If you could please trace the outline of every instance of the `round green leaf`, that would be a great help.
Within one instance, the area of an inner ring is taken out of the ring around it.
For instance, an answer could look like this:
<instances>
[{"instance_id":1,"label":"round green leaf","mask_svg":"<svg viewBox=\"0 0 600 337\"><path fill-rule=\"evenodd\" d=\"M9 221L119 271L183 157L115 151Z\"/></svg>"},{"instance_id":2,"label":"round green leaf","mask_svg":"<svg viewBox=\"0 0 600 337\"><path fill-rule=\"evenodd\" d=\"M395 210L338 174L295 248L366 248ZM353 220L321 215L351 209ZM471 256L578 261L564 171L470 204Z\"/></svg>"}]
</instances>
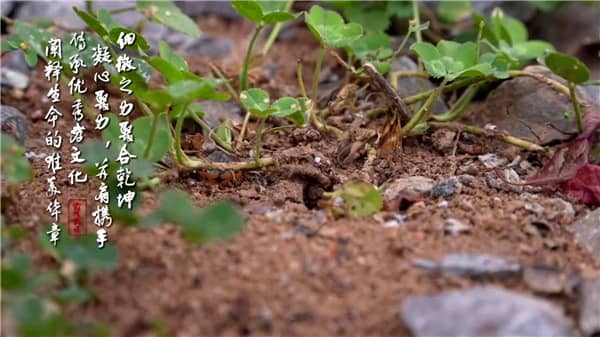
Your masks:
<instances>
[{"instance_id":1,"label":"round green leaf","mask_svg":"<svg viewBox=\"0 0 600 337\"><path fill-rule=\"evenodd\" d=\"M171 136L169 123L166 113L161 113L157 116L158 120L158 124L151 150L147 159L152 162L156 162L162 159L166 155L170 148L171 144ZM129 151L134 154L139 158L143 158L150 138L150 133L152 125L152 118L149 116L144 116L136 119L133 123L132 130L134 140L135 141L128 146Z\"/></svg>"},{"instance_id":2,"label":"round green leaf","mask_svg":"<svg viewBox=\"0 0 600 337\"><path fill-rule=\"evenodd\" d=\"M240 92L240 100L245 109L258 117L267 117L271 111L269 110L270 105L270 101L269 96L267 92L261 89L255 88Z\"/></svg>"},{"instance_id":3,"label":"round green leaf","mask_svg":"<svg viewBox=\"0 0 600 337\"><path fill-rule=\"evenodd\" d=\"M256 1L240 0L232 0L231 3L232 7L241 15L247 19L259 24L263 17L262 7Z\"/></svg>"},{"instance_id":4,"label":"round green leaf","mask_svg":"<svg viewBox=\"0 0 600 337\"><path fill-rule=\"evenodd\" d=\"M300 110L300 105L297 99L290 97L282 97L275 102L272 106L273 110L272 116L279 117L286 117L291 115L295 113Z\"/></svg>"},{"instance_id":5,"label":"round green leaf","mask_svg":"<svg viewBox=\"0 0 600 337\"><path fill-rule=\"evenodd\" d=\"M590 70L586 65L576 58L572 56L556 52L553 52L545 57L545 63L548 68L558 75L570 82L577 84L583 83L590 79Z\"/></svg>"},{"instance_id":6,"label":"round green leaf","mask_svg":"<svg viewBox=\"0 0 600 337\"><path fill-rule=\"evenodd\" d=\"M137 1L137 11L147 11L150 13L152 20L162 24L168 27L194 37L199 37L201 33L196 22L195 22L181 11L172 1L157 1L159 0L152 1L145 0L141 1Z\"/></svg>"},{"instance_id":7,"label":"round green leaf","mask_svg":"<svg viewBox=\"0 0 600 337\"><path fill-rule=\"evenodd\" d=\"M323 45L330 47L343 47L360 38L363 32L362 26L360 24L354 23L345 24L343 19L337 12L326 10L317 5L314 5L306 16L306 23L311 31L319 40Z\"/></svg>"}]
</instances>

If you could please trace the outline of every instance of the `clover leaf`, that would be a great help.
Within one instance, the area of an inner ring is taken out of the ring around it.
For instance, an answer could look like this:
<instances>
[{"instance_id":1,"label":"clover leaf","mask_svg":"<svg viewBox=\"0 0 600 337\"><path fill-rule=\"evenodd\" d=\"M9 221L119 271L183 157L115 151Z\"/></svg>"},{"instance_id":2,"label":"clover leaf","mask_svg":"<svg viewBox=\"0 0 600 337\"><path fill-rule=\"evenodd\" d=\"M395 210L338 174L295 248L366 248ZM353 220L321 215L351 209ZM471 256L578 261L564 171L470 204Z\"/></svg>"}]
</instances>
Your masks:
<instances>
[{"instance_id":1,"label":"clover leaf","mask_svg":"<svg viewBox=\"0 0 600 337\"><path fill-rule=\"evenodd\" d=\"M439 19L447 23L455 23L460 21L471 15L473 8L472 4L470 0L462 1L444 1L440 2L436 8Z\"/></svg>"},{"instance_id":2,"label":"clover leaf","mask_svg":"<svg viewBox=\"0 0 600 337\"><path fill-rule=\"evenodd\" d=\"M520 63L529 61L541 56L548 51L554 50L553 46L545 41L533 40L528 40L528 34L525 25L518 20L506 15L501 9L497 8L492 11L491 21L479 14L474 14L474 21L477 27L483 24L482 33L482 37L484 41L492 50L498 54L503 54L512 60L512 66L517 67Z\"/></svg>"},{"instance_id":3,"label":"clover leaf","mask_svg":"<svg viewBox=\"0 0 600 337\"><path fill-rule=\"evenodd\" d=\"M313 35L318 38L322 45L329 47L343 47L357 40L363 33L363 29L361 25L356 23L350 23L346 24L341 16L337 12L326 10L315 4L307 15L305 21Z\"/></svg>"},{"instance_id":4,"label":"clover leaf","mask_svg":"<svg viewBox=\"0 0 600 337\"><path fill-rule=\"evenodd\" d=\"M148 156L146 159L151 162L156 162L162 159L168 152L171 146L172 140L168 118L166 113L160 113L156 118L158 117L156 133ZM139 158L144 158L145 152L149 142L150 136L150 132L152 125L152 117L148 116L144 116L136 119L132 124L132 131L134 139L134 142L129 145L129 150Z\"/></svg>"},{"instance_id":5,"label":"clover leaf","mask_svg":"<svg viewBox=\"0 0 600 337\"><path fill-rule=\"evenodd\" d=\"M223 82L208 78L200 78L196 80L183 80L171 85L166 90L176 103L188 103L197 100L216 100L225 101L231 99L229 94L217 91L216 88Z\"/></svg>"},{"instance_id":6,"label":"clover leaf","mask_svg":"<svg viewBox=\"0 0 600 337\"><path fill-rule=\"evenodd\" d=\"M182 228L184 238L191 242L198 243L210 240L227 239L242 229L246 221L242 212L238 207L231 203L223 201L218 201L209 205L204 208L199 208L194 205L185 192L175 189L170 189L161 193L160 198L160 207L154 212L146 218L146 225L158 224L167 221L172 222Z\"/></svg>"},{"instance_id":7,"label":"clover leaf","mask_svg":"<svg viewBox=\"0 0 600 337\"><path fill-rule=\"evenodd\" d=\"M545 64L552 72L570 82L576 84L584 83L590 79L590 70L586 65L575 57L557 52L554 52L547 55L544 59Z\"/></svg>"},{"instance_id":8,"label":"clover leaf","mask_svg":"<svg viewBox=\"0 0 600 337\"><path fill-rule=\"evenodd\" d=\"M92 234L77 238L73 238L65 233L61 235L56 247L49 243L46 232L49 232L51 226L47 226L45 231L40 231L38 239L41 246L47 251L53 253L55 257L62 261L72 261L76 266L78 270L84 270L88 272L110 271L116 268L118 264L118 255L116 247L108 242L102 249L98 249L98 245L96 241L96 235Z\"/></svg>"},{"instance_id":9,"label":"clover leaf","mask_svg":"<svg viewBox=\"0 0 600 337\"><path fill-rule=\"evenodd\" d=\"M453 80L457 78L464 78L486 76L493 74L493 69L491 63L479 62L476 44L472 42L460 43L442 40L436 47L429 43L422 42L413 44L410 49L417 54L423 61L426 69L431 76L437 78L445 78L448 80Z\"/></svg>"},{"instance_id":10,"label":"clover leaf","mask_svg":"<svg viewBox=\"0 0 600 337\"><path fill-rule=\"evenodd\" d=\"M351 217L360 217L372 215L380 210L383 206L383 200L379 191L369 183L351 181L346 183L338 190L331 193L330 195L334 197L340 196L344 201L346 213Z\"/></svg>"},{"instance_id":11,"label":"clover leaf","mask_svg":"<svg viewBox=\"0 0 600 337\"><path fill-rule=\"evenodd\" d=\"M138 0L136 8L139 11L148 13L152 20L162 24L173 29L189 35L193 37L199 37L201 33L196 23L179 9L175 4L170 1L156 1Z\"/></svg>"},{"instance_id":12,"label":"clover leaf","mask_svg":"<svg viewBox=\"0 0 600 337\"><path fill-rule=\"evenodd\" d=\"M272 116L277 117L283 118L285 117L290 119L300 126L306 123L305 109L303 104L297 99L292 97L282 97L273 103L272 107L273 111Z\"/></svg>"},{"instance_id":13,"label":"clover leaf","mask_svg":"<svg viewBox=\"0 0 600 337\"><path fill-rule=\"evenodd\" d=\"M270 107L270 101L269 96L267 92L261 89L255 88L240 92L240 101L246 110L247 110L252 114L258 117L264 118L269 116L273 110Z\"/></svg>"},{"instance_id":14,"label":"clover leaf","mask_svg":"<svg viewBox=\"0 0 600 337\"><path fill-rule=\"evenodd\" d=\"M294 15L286 10L286 1L271 1L249 0L233 0L231 3L232 7L241 15L248 19L261 25L269 24L288 21L296 17Z\"/></svg>"}]
</instances>

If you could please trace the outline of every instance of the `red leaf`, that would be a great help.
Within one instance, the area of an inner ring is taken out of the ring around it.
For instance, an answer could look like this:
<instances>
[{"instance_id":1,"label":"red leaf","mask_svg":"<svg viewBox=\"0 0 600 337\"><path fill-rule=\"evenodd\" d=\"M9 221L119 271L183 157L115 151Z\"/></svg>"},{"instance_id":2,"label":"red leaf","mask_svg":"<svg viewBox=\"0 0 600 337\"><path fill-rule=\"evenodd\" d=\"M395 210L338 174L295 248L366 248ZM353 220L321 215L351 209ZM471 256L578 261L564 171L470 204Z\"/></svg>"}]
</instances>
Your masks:
<instances>
[{"instance_id":1,"label":"red leaf","mask_svg":"<svg viewBox=\"0 0 600 337\"><path fill-rule=\"evenodd\" d=\"M583 203L593 205L600 205L600 166L590 164L586 164L578 169L574 177L568 181L562 184L563 191Z\"/></svg>"}]
</instances>

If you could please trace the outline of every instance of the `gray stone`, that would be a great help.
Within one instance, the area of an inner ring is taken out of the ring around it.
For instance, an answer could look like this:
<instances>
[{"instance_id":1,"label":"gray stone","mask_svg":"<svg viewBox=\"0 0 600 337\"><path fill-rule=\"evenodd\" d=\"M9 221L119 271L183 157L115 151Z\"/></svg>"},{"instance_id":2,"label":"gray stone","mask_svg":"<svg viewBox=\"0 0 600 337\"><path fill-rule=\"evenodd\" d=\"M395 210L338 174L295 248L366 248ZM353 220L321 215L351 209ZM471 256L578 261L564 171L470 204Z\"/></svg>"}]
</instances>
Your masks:
<instances>
[{"instance_id":1,"label":"gray stone","mask_svg":"<svg viewBox=\"0 0 600 337\"><path fill-rule=\"evenodd\" d=\"M9 16L10 12L14 9L15 5L15 1L3 1L1 2L0 3L0 15L3 16Z\"/></svg>"},{"instance_id":2,"label":"gray stone","mask_svg":"<svg viewBox=\"0 0 600 337\"><path fill-rule=\"evenodd\" d=\"M421 176L412 176L410 177L398 178L387 184L383 192L384 201L390 201L395 199L398 195L403 194L416 197L429 195L434 185L434 181L433 179Z\"/></svg>"},{"instance_id":3,"label":"gray stone","mask_svg":"<svg viewBox=\"0 0 600 337\"><path fill-rule=\"evenodd\" d=\"M8 68L26 75L30 75L34 67L29 67L25 60L25 56L23 51L19 49L20 50L14 50L9 52L2 57L2 68Z\"/></svg>"},{"instance_id":4,"label":"gray stone","mask_svg":"<svg viewBox=\"0 0 600 337\"><path fill-rule=\"evenodd\" d=\"M417 94L423 91L435 88L432 82L427 79L419 77L400 77L397 82L400 96L405 97ZM418 69L417 64L410 58L406 56L403 56L393 60L391 72L400 71L413 71ZM441 98L437 98L433 105L433 114L444 114L449 109ZM412 105L413 113L415 105Z\"/></svg>"},{"instance_id":5,"label":"gray stone","mask_svg":"<svg viewBox=\"0 0 600 337\"><path fill-rule=\"evenodd\" d=\"M472 104L468 107L465 118L467 123L483 127L487 125L494 125L498 130L507 132L511 135L539 144L546 144L559 141L570 140L577 131L576 121L572 118L565 118L564 113L572 110L572 103L568 97L552 88L548 85L530 77L521 76L503 82L489 94L485 101L480 104ZM547 68L540 66L529 66L524 69L530 72L538 73L563 83L562 79L550 73ZM578 90L578 95L583 101L591 102L591 99L584 90Z\"/></svg>"},{"instance_id":6,"label":"gray stone","mask_svg":"<svg viewBox=\"0 0 600 337\"><path fill-rule=\"evenodd\" d=\"M418 261L420 265L416 265L426 269L432 269L439 272L457 275L462 277L483 278L495 278L515 276L521 271L521 267L519 263L495 256L480 254L458 253L453 253L444 256L441 262L436 264L435 262L425 263L422 259Z\"/></svg>"},{"instance_id":7,"label":"gray stone","mask_svg":"<svg viewBox=\"0 0 600 337\"><path fill-rule=\"evenodd\" d=\"M578 242L590 252L594 258L600 261L600 208L599 208L576 221L571 227Z\"/></svg>"},{"instance_id":8,"label":"gray stone","mask_svg":"<svg viewBox=\"0 0 600 337\"><path fill-rule=\"evenodd\" d=\"M85 1L80 0L78 1L28 1L23 3L15 12L15 19L22 20L28 20L37 17L42 17L46 19L52 20L64 27L67 27L71 29L82 29L85 25L81 19L76 14L71 7L85 8Z\"/></svg>"},{"instance_id":9,"label":"gray stone","mask_svg":"<svg viewBox=\"0 0 600 337\"><path fill-rule=\"evenodd\" d=\"M561 293L572 294L574 289L580 281L580 277L578 273L566 273L557 268L548 266L529 266L524 268L523 273L523 280L531 289L537 292L547 294L557 294Z\"/></svg>"},{"instance_id":10,"label":"gray stone","mask_svg":"<svg viewBox=\"0 0 600 337\"><path fill-rule=\"evenodd\" d=\"M478 159L486 168L491 169L503 165L507 163L507 159L505 158L500 157L496 154L492 153L486 153L488 154L480 155L479 154Z\"/></svg>"},{"instance_id":11,"label":"gray stone","mask_svg":"<svg viewBox=\"0 0 600 337\"><path fill-rule=\"evenodd\" d=\"M432 189L430 194L432 198L443 197L445 198L453 195L460 184L460 182L454 176L452 178L440 181L436 183Z\"/></svg>"},{"instance_id":12,"label":"gray stone","mask_svg":"<svg viewBox=\"0 0 600 337\"><path fill-rule=\"evenodd\" d=\"M203 107L205 114L204 119L211 128L215 128L219 126L222 122L226 120L230 120L234 123L242 123L241 108L236 104L230 101L203 101L198 103Z\"/></svg>"},{"instance_id":13,"label":"gray stone","mask_svg":"<svg viewBox=\"0 0 600 337\"><path fill-rule=\"evenodd\" d=\"M414 337L437 336L526 336L561 337L573 335L570 322L561 310L547 301L494 287L476 287L470 289L445 292L430 296L415 296L407 298L404 302L402 308L402 319Z\"/></svg>"},{"instance_id":14,"label":"gray stone","mask_svg":"<svg viewBox=\"0 0 600 337\"><path fill-rule=\"evenodd\" d=\"M589 336L595 336L600 333L600 278L595 278L597 279L584 280L580 288L579 311L579 326L584 335Z\"/></svg>"},{"instance_id":15,"label":"gray stone","mask_svg":"<svg viewBox=\"0 0 600 337\"><path fill-rule=\"evenodd\" d=\"M9 68L3 67L0 70L0 81L3 86L7 86L18 89L24 89L28 87L29 83L29 76L18 71L13 70Z\"/></svg>"},{"instance_id":16,"label":"gray stone","mask_svg":"<svg viewBox=\"0 0 600 337\"><path fill-rule=\"evenodd\" d=\"M175 1L175 3L186 15L194 17L198 16L215 15L231 20L238 20L242 18L238 13L234 10L229 1Z\"/></svg>"},{"instance_id":17,"label":"gray stone","mask_svg":"<svg viewBox=\"0 0 600 337\"><path fill-rule=\"evenodd\" d=\"M14 107L5 105L0 105L0 125L5 125L3 124L8 123L12 125L16 134L15 136L18 142L23 146L28 136L28 128L27 130L28 123L27 119L23 113Z\"/></svg>"},{"instance_id":18,"label":"gray stone","mask_svg":"<svg viewBox=\"0 0 600 337\"><path fill-rule=\"evenodd\" d=\"M192 55L201 55L209 57L213 59L218 59L227 56L232 48L232 41L226 38L214 36L203 36L199 39L194 39L193 43L186 46L182 51L186 53Z\"/></svg>"},{"instance_id":19,"label":"gray stone","mask_svg":"<svg viewBox=\"0 0 600 337\"><path fill-rule=\"evenodd\" d=\"M435 184L430 193L430 196L434 198L441 197L450 197L456 193L460 193L461 188L465 185L471 185L474 181L474 177L469 175L462 175L458 176L453 176L449 178L439 181Z\"/></svg>"},{"instance_id":20,"label":"gray stone","mask_svg":"<svg viewBox=\"0 0 600 337\"><path fill-rule=\"evenodd\" d=\"M470 225L465 224L462 222L456 219L452 218L449 218L445 220L444 225L444 231L449 234L454 236L459 235L463 233L470 232L472 228Z\"/></svg>"},{"instance_id":21,"label":"gray stone","mask_svg":"<svg viewBox=\"0 0 600 337\"><path fill-rule=\"evenodd\" d=\"M494 188L498 190L503 190L516 193L521 193L523 190L523 186L515 185L510 184L501 179L497 176L496 172L485 172L484 177L487 184L490 188ZM511 168L507 168L502 171L505 179L508 181L516 183L521 183L521 180L518 174Z\"/></svg>"}]
</instances>

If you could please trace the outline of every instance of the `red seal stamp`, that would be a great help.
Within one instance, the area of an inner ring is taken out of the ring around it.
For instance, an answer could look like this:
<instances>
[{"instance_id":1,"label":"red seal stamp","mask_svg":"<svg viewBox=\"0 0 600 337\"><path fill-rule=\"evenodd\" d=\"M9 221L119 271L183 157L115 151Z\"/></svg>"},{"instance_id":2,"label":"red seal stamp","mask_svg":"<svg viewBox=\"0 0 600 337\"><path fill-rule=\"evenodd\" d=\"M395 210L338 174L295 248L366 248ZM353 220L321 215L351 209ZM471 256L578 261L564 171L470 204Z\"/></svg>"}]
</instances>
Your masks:
<instances>
[{"instance_id":1,"label":"red seal stamp","mask_svg":"<svg viewBox=\"0 0 600 337\"><path fill-rule=\"evenodd\" d=\"M77 238L87 235L87 228L85 225L85 218L87 214L87 199L69 198L67 203L68 213L68 224L67 224L69 236Z\"/></svg>"}]
</instances>

